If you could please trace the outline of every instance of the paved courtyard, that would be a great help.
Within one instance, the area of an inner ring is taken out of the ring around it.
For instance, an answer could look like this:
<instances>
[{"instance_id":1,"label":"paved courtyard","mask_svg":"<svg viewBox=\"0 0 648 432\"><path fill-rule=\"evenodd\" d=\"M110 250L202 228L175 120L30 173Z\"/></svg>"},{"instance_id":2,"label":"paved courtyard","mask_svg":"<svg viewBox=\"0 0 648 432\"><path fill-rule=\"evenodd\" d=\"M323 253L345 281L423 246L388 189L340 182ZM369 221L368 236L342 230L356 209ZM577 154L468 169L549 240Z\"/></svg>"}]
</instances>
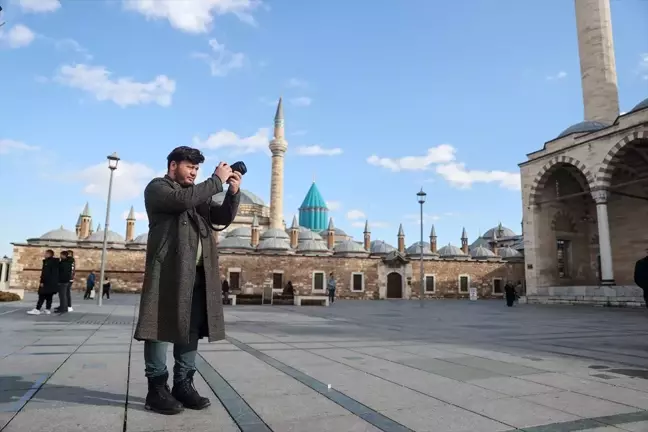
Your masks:
<instances>
[{"instance_id":1,"label":"paved courtyard","mask_svg":"<svg viewBox=\"0 0 648 432\"><path fill-rule=\"evenodd\" d=\"M29 293L24 303L0 304L0 430L4 432L63 432L244 431L306 432L425 431L439 432L552 431L648 431L648 310L522 305L508 309L501 301L428 301L423 308L417 301L338 301L331 307L246 306L226 307L228 340L213 344L201 343L196 387L214 402L209 409L168 417L149 413L142 408L147 386L143 374L142 344L132 340L138 296L116 295L101 308L75 297L75 311L64 316L29 316L24 313L34 305L34 296Z\"/></svg>"}]
</instances>

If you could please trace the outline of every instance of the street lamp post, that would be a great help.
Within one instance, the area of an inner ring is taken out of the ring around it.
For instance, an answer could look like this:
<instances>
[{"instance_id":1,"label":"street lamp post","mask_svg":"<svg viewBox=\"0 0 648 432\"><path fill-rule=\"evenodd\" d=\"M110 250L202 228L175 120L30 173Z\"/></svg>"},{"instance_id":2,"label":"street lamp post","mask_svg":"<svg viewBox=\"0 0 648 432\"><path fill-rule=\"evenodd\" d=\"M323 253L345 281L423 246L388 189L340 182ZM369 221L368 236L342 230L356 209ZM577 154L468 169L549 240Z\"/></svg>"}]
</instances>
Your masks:
<instances>
[{"instance_id":1,"label":"street lamp post","mask_svg":"<svg viewBox=\"0 0 648 432\"><path fill-rule=\"evenodd\" d=\"M104 228L101 260L100 269L99 286L97 302L97 306L102 306L103 289L107 246L107 236L109 228L109 222L111 198L113 178L114 173L118 166L118 163L120 159L115 152L107 157L108 161L108 165L110 172L108 191L106 213Z\"/></svg>"},{"instance_id":2,"label":"street lamp post","mask_svg":"<svg viewBox=\"0 0 648 432\"><path fill-rule=\"evenodd\" d=\"M421 190L417 193L418 201L420 205L420 304L422 308L424 305L424 293L425 285L424 277L423 256L424 251L423 248L423 230L424 226L423 219L423 205L426 199L426 194L421 187Z\"/></svg>"}]
</instances>

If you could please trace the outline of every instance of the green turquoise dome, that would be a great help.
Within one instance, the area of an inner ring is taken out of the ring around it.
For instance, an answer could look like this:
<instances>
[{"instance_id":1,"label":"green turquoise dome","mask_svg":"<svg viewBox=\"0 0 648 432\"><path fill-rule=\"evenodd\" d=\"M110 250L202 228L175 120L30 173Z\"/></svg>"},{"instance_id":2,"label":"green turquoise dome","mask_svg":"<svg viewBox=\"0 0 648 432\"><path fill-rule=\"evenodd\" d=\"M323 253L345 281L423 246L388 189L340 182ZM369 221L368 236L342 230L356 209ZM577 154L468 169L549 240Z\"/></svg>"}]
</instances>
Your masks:
<instances>
[{"instance_id":1,"label":"green turquoise dome","mask_svg":"<svg viewBox=\"0 0 648 432\"><path fill-rule=\"evenodd\" d=\"M299 209L299 226L307 228L314 231L320 231L326 229L328 225L328 208L325 201L314 182L313 182L304 199Z\"/></svg>"}]
</instances>

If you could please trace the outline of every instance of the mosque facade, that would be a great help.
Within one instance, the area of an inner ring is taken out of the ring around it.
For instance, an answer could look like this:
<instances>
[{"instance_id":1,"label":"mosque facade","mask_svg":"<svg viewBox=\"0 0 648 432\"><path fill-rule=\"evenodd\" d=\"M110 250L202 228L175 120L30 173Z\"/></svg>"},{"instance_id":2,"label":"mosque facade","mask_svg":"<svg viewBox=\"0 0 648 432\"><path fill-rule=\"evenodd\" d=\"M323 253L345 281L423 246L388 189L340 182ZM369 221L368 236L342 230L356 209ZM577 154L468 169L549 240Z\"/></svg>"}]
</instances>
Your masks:
<instances>
[{"instance_id":1,"label":"mosque facade","mask_svg":"<svg viewBox=\"0 0 648 432\"><path fill-rule=\"evenodd\" d=\"M428 298L453 298L468 297L470 287L476 287L481 298L501 297L506 281L516 283L524 279L523 241L521 237L501 224L489 230L470 245L465 229L460 237L460 246L449 244L438 248L435 227L431 227L429 241L406 244L406 236L402 224L394 237L395 247L391 242L372 238L370 221L365 222L362 239L355 239L337 227L315 182L309 188L296 216L288 227L283 219L283 177L284 157L288 148L284 132L283 106L280 99L276 113L274 136L270 143L272 155L271 200L269 207L251 191L242 190L239 211L233 223L222 232L213 232L219 247L222 279L228 280L232 290L244 294L257 294L270 285L279 292L289 280L300 295L324 294L325 282L330 271L336 275L339 297L357 299L420 298L421 287ZM47 249L73 250L76 261L76 289L82 289L89 271L99 271L104 233L100 225L94 231L90 209L86 204L73 230L60 227L37 237L14 243L9 281L12 288L37 289L43 252ZM126 221L125 236L110 230L106 233L108 244L106 270L115 291L140 291L143 280L147 234L135 235L137 225L132 207ZM216 203L225 197L223 193L213 196ZM424 266L424 279L420 278L420 262Z\"/></svg>"},{"instance_id":2,"label":"mosque facade","mask_svg":"<svg viewBox=\"0 0 648 432\"><path fill-rule=\"evenodd\" d=\"M634 284L634 265L637 260L646 256L648 247L648 231L644 228L648 216L648 98L638 103L627 113L620 112L609 0L575 0L575 4L584 113L584 120L569 127L544 144L543 148L527 155L527 160L520 164L522 183L525 272L528 301L546 303L583 303L618 306L638 306L643 304L643 292Z\"/></svg>"}]
</instances>

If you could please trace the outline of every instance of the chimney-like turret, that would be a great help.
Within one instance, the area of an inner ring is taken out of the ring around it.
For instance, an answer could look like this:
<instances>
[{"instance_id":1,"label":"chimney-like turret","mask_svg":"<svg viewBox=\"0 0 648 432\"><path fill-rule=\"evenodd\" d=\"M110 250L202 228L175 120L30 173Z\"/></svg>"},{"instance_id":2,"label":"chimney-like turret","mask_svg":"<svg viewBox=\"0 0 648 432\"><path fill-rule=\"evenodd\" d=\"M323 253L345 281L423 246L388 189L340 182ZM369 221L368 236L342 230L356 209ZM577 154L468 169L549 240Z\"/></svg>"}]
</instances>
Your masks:
<instances>
[{"instance_id":1,"label":"chimney-like turret","mask_svg":"<svg viewBox=\"0 0 648 432\"><path fill-rule=\"evenodd\" d=\"M136 223L134 208L132 205L129 213L126 219L126 239L125 237L126 242L128 242L132 241L135 237L135 221Z\"/></svg>"},{"instance_id":2,"label":"chimney-like turret","mask_svg":"<svg viewBox=\"0 0 648 432\"><path fill-rule=\"evenodd\" d=\"M364 248L366 251L370 251L371 247L371 234L368 222L368 220L366 220L366 221L363 234L364 234Z\"/></svg>"},{"instance_id":3,"label":"chimney-like turret","mask_svg":"<svg viewBox=\"0 0 648 432\"><path fill-rule=\"evenodd\" d=\"M88 237L91 233L91 225L92 219L88 203L86 203L84 208L81 214L80 220L79 238L84 239Z\"/></svg>"},{"instance_id":4,"label":"chimney-like turret","mask_svg":"<svg viewBox=\"0 0 648 432\"><path fill-rule=\"evenodd\" d=\"M430 249L432 253L437 253L437 237L434 225L432 225L430 233Z\"/></svg>"},{"instance_id":5,"label":"chimney-like turret","mask_svg":"<svg viewBox=\"0 0 648 432\"><path fill-rule=\"evenodd\" d=\"M296 215L294 216L291 227L290 228L290 242L291 248L295 249L298 247L299 235L299 226Z\"/></svg>"},{"instance_id":6,"label":"chimney-like turret","mask_svg":"<svg viewBox=\"0 0 648 432\"><path fill-rule=\"evenodd\" d=\"M468 254L468 240L467 233L465 227L464 227L462 231L461 242L461 250L466 254Z\"/></svg>"},{"instance_id":7,"label":"chimney-like turret","mask_svg":"<svg viewBox=\"0 0 648 432\"><path fill-rule=\"evenodd\" d=\"M251 246L256 248L258 246L259 242L259 235L260 237L259 228L260 228L256 214L254 214L251 229Z\"/></svg>"},{"instance_id":8,"label":"chimney-like turret","mask_svg":"<svg viewBox=\"0 0 648 432\"><path fill-rule=\"evenodd\" d=\"M398 250L401 254L405 252L405 236L402 224L402 222L399 227L398 234Z\"/></svg>"},{"instance_id":9,"label":"chimney-like turret","mask_svg":"<svg viewBox=\"0 0 648 432\"><path fill-rule=\"evenodd\" d=\"M82 220L82 216L80 213L77 222L75 226L75 232L78 238L79 237L80 237L81 228Z\"/></svg>"},{"instance_id":10,"label":"chimney-like turret","mask_svg":"<svg viewBox=\"0 0 648 432\"><path fill-rule=\"evenodd\" d=\"M491 249L494 254L497 255L498 249L497 245L498 243L498 236L497 231L499 230L497 230L493 232L493 236L490 242Z\"/></svg>"},{"instance_id":11,"label":"chimney-like turret","mask_svg":"<svg viewBox=\"0 0 648 432\"><path fill-rule=\"evenodd\" d=\"M333 249L335 245L335 228L333 223L333 219L332 216L329 220L329 223L327 231L327 246L329 250Z\"/></svg>"}]
</instances>

